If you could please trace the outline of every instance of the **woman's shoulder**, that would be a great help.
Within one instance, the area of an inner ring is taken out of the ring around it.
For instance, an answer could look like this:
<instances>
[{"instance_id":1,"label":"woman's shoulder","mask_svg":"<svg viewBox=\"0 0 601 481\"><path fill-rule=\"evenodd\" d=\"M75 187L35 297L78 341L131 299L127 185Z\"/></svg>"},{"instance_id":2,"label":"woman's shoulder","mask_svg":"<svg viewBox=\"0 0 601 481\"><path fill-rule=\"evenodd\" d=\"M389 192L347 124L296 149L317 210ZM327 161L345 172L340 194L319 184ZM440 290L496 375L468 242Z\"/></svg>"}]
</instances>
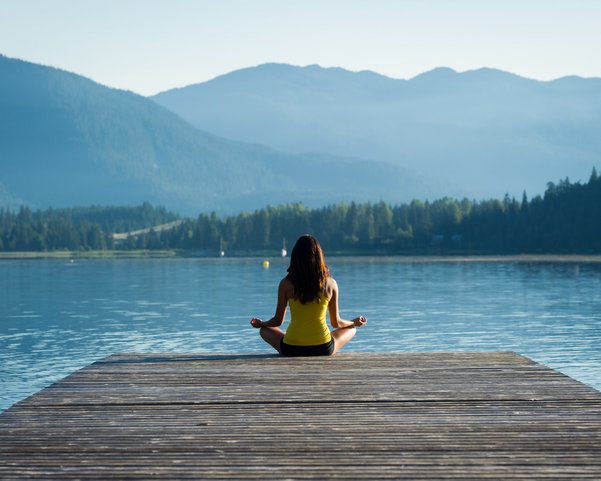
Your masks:
<instances>
[{"instance_id":1,"label":"woman's shoulder","mask_svg":"<svg viewBox=\"0 0 601 481\"><path fill-rule=\"evenodd\" d=\"M279 287L285 291L287 293L291 295L294 289L294 286L292 282L288 277L284 277L280 282Z\"/></svg>"},{"instance_id":2,"label":"woman's shoulder","mask_svg":"<svg viewBox=\"0 0 601 481\"><path fill-rule=\"evenodd\" d=\"M336 281L333 277L329 277L326 279L325 286L325 290L324 288L327 297L330 298L332 297L333 293L338 291L338 286Z\"/></svg>"}]
</instances>

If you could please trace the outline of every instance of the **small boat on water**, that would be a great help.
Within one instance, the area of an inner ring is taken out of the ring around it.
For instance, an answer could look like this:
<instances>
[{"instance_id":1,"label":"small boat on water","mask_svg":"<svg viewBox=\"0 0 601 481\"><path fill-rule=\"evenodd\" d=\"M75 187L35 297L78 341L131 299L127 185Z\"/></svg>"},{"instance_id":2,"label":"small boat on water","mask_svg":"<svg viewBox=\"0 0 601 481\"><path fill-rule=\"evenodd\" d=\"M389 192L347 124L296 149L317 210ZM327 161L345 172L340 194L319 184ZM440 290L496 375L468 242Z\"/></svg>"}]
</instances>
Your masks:
<instances>
[{"instance_id":1,"label":"small boat on water","mask_svg":"<svg viewBox=\"0 0 601 481\"><path fill-rule=\"evenodd\" d=\"M281 255L282 257L286 257L287 255L286 245L285 238L283 238L283 246L281 251Z\"/></svg>"}]
</instances>

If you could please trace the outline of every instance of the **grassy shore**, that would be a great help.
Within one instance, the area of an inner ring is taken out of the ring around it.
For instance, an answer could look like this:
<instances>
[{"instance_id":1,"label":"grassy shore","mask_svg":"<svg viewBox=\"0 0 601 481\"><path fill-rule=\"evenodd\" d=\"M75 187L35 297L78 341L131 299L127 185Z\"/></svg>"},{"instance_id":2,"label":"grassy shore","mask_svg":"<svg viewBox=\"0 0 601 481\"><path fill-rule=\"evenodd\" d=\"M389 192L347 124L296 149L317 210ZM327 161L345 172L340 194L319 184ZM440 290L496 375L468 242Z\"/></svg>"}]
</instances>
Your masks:
<instances>
[{"instance_id":1,"label":"grassy shore","mask_svg":"<svg viewBox=\"0 0 601 481\"><path fill-rule=\"evenodd\" d=\"M378 262L380 259L383 263L395 258L398 262L415 263L452 263L457 262L476 263L480 262L495 263L505 263L509 262L520 263L590 263L601 264L601 255L563 254L520 254L518 255L412 255L401 255L391 256L387 255L370 257L373 262ZM361 259L361 257L349 256L351 258Z\"/></svg>"},{"instance_id":2,"label":"grassy shore","mask_svg":"<svg viewBox=\"0 0 601 481\"><path fill-rule=\"evenodd\" d=\"M173 250L114 250L70 251L62 250L60 251L21 252L0 252L0 259L77 259L116 258L157 258L174 257L178 255L177 251Z\"/></svg>"},{"instance_id":3,"label":"grassy shore","mask_svg":"<svg viewBox=\"0 0 601 481\"><path fill-rule=\"evenodd\" d=\"M368 257L374 261L389 262L392 258L398 262L489 262L494 263L507 262L540 263L550 262L559 263L601 263L601 255L565 254L530 254L508 255L388 255L379 253L371 254L363 252L357 254L347 253L326 253L327 257L352 258L358 260ZM210 258L217 257L192 251L172 250L109 250L87 251L63 251L17 252L0 252L0 260L15 259L70 259L129 258L152 258L193 257ZM274 258L279 256L264 252L258 252L254 253L246 252L242 255L227 256L233 258L241 257Z\"/></svg>"}]
</instances>

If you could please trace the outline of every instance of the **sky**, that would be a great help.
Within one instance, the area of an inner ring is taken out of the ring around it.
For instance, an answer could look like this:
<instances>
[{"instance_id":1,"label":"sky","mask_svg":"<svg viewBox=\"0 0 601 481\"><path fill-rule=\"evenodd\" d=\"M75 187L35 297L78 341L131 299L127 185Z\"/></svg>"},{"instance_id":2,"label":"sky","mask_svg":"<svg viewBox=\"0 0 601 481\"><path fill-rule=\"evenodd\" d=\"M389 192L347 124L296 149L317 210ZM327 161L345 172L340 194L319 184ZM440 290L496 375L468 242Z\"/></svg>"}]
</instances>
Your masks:
<instances>
[{"instance_id":1,"label":"sky","mask_svg":"<svg viewBox=\"0 0 601 481\"><path fill-rule=\"evenodd\" d=\"M568 75L601 78L601 0L0 0L0 54L60 68L83 75L105 85L130 90L145 95L204 81L238 69L270 62L345 68L353 71L370 70L395 78L408 78L440 66L462 71L484 67L496 68L539 80L549 80Z\"/></svg>"}]
</instances>

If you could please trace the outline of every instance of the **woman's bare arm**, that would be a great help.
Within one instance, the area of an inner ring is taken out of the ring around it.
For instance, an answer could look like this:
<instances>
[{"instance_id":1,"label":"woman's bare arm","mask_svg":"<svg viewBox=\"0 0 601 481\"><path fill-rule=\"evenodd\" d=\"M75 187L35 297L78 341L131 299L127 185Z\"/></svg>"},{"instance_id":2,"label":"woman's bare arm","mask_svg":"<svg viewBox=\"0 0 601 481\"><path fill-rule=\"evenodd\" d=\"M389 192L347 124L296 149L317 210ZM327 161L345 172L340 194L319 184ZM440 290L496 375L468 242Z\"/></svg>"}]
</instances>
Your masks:
<instances>
[{"instance_id":1,"label":"woman's bare arm","mask_svg":"<svg viewBox=\"0 0 601 481\"><path fill-rule=\"evenodd\" d=\"M253 318L250 322L252 326L257 328L264 327L279 327L283 323L287 307L287 303L290 295L291 282L285 278L279 283L276 310L274 316L266 322L258 318Z\"/></svg>"},{"instance_id":2,"label":"woman's bare arm","mask_svg":"<svg viewBox=\"0 0 601 481\"><path fill-rule=\"evenodd\" d=\"M336 328L359 327L364 325L367 321L364 316L357 317L349 321L341 318L339 312L338 300L339 294L338 286L336 282L333 278L328 278L328 290L331 290L331 296L329 304L329 316L332 327Z\"/></svg>"}]
</instances>

